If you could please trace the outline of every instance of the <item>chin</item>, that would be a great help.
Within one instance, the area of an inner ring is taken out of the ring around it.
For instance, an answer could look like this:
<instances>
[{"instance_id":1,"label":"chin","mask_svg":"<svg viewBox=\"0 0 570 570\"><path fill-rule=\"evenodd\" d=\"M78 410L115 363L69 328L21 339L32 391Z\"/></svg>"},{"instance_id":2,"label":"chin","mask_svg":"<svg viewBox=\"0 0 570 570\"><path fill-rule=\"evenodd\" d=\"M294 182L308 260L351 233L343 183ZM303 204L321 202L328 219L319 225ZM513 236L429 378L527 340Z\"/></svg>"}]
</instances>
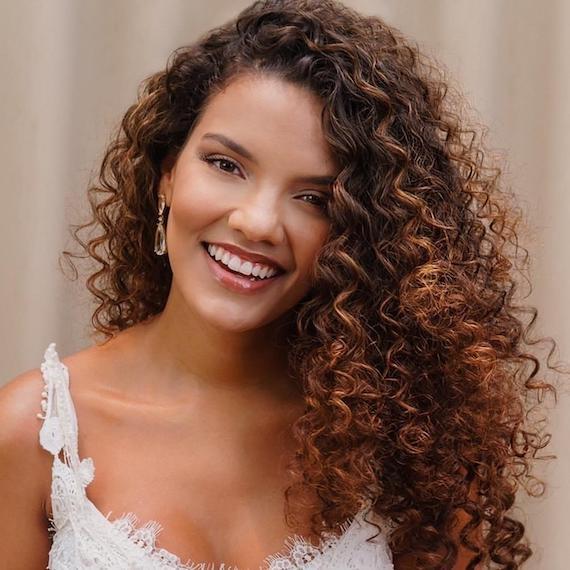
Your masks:
<instances>
[{"instance_id":1,"label":"chin","mask_svg":"<svg viewBox=\"0 0 570 570\"><path fill-rule=\"evenodd\" d=\"M202 304L198 312L200 316L200 320L217 330L229 333L243 333L259 329L271 323L275 318L268 315L253 315L250 311L247 315L243 308L235 307L235 312L228 308L222 310L217 307L211 307L210 310Z\"/></svg>"}]
</instances>

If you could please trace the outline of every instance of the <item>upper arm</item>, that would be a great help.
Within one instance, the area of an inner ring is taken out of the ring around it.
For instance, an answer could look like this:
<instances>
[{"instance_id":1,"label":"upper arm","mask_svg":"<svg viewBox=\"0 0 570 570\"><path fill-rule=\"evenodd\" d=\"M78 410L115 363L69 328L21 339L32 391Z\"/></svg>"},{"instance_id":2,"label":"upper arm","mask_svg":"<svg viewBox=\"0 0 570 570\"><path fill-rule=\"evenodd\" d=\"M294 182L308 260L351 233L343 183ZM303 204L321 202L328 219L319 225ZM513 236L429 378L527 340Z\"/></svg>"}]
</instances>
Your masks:
<instances>
[{"instance_id":1,"label":"upper arm","mask_svg":"<svg viewBox=\"0 0 570 570\"><path fill-rule=\"evenodd\" d=\"M47 568L50 539L48 532L48 521L45 508L50 489L52 456L39 446L39 430L42 422L35 416L40 410L41 393L43 386L40 370L32 370L13 379L0 389L0 567L15 570L38 570Z\"/></svg>"}]
</instances>

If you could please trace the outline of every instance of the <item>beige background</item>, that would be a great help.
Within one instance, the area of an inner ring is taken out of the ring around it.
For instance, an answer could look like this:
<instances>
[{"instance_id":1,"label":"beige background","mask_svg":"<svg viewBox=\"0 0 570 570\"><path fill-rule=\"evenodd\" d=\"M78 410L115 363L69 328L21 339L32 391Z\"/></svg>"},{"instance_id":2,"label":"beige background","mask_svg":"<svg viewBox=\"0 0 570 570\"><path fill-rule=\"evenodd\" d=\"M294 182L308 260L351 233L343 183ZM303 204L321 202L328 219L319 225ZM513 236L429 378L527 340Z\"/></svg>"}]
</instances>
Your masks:
<instances>
[{"instance_id":1,"label":"beige background","mask_svg":"<svg viewBox=\"0 0 570 570\"><path fill-rule=\"evenodd\" d=\"M96 170L109 134L135 96L138 81L163 66L171 50L236 13L247 1L129 0L18 0L0 3L0 96L2 220L0 227L1 264L0 378L6 380L26 369L38 366L48 343L54 340L63 356L88 344L89 300L81 283L71 284L58 272L58 253L70 243L67 225L78 220L85 205L85 191L89 175ZM556 338L560 346L558 358L570 360L570 304L567 299L570 276L570 176L567 169L570 128L570 3L563 0L347 0L346 4L370 14L378 14L410 36L443 62L460 84L482 120L490 129L490 143L508 156L507 179L519 195L527 211L532 230L523 242L533 253L532 277L534 292L529 300L539 308L538 331ZM570 452L565 444L570 434L570 404L565 397L551 417L555 434L553 449L560 458L545 471L551 484L546 498L525 508L537 554L528 569L566 570L570 564L567 515L570 511Z\"/></svg>"}]
</instances>

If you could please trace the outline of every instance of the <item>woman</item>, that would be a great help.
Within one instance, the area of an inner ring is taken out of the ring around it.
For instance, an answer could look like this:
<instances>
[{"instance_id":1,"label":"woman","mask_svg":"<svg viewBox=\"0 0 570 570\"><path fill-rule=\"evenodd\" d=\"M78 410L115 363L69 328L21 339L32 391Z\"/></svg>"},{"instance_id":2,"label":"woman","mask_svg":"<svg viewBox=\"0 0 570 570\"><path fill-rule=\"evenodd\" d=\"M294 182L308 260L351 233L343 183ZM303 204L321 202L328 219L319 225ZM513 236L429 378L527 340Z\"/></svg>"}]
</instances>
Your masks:
<instances>
[{"instance_id":1,"label":"woman","mask_svg":"<svg viewBox=\"0 0 570 570\"><path fill-rule=\"evenodd\" d=\"M2 437L1 561L6 568L228 568L370 569L519 567L531 554L522 525L511 512L517 490L531 481L532 459L547 440L525 413L550 385L538 379L539 361L524 350L527 329L514 302L515 215L477 136L453 110L439 72L393 29L377 18L363 16L332 1L272 0L254 3L236 18L175 53L166 70L149 77L104 157L99 184L90 190L93 220L77 229L99 228L98 234L80 242L100 267L86 282L97 301L92 323L104 341L61 360L51 343L41 367L16 377L1 391ZM36 418L42 382L45 386L39 424Z\"/></svg>"}]
</instances>

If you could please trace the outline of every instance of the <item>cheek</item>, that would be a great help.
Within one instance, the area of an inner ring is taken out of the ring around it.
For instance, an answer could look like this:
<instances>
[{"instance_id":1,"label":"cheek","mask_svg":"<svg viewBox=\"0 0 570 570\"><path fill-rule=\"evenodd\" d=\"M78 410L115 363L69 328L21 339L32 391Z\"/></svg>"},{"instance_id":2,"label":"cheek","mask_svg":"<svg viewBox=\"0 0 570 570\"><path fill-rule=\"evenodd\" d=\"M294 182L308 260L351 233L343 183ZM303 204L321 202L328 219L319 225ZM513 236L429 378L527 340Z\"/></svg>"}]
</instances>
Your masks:
<instances>
[{"instance_id":1,"label":"cheek","mask_svg":"<svg viewBox=\"0 0 570 570\"><path fill-rule=\"evenodd\" d=\"M199 180L189 180L176 188L173 197L169 219L173 226L172 231L188 233L199 231L212 222L220 215L222 205L220 200L217 200L206 184L200 184Z\"/></svg>"},{"instance_id":2,"label":"cheek","mask_svg":"<svg viewBox=\"0 0 570 570\"><path fill-rule=\"evenodd\" d=\"M329 230L329 224L327 223L304 224L302 228L295 233L295 244L294 248L297 253L296 257L298 267L304 272L308 272L314 265L319 252L326 242Z\"/></svg>"}]
</instances>

